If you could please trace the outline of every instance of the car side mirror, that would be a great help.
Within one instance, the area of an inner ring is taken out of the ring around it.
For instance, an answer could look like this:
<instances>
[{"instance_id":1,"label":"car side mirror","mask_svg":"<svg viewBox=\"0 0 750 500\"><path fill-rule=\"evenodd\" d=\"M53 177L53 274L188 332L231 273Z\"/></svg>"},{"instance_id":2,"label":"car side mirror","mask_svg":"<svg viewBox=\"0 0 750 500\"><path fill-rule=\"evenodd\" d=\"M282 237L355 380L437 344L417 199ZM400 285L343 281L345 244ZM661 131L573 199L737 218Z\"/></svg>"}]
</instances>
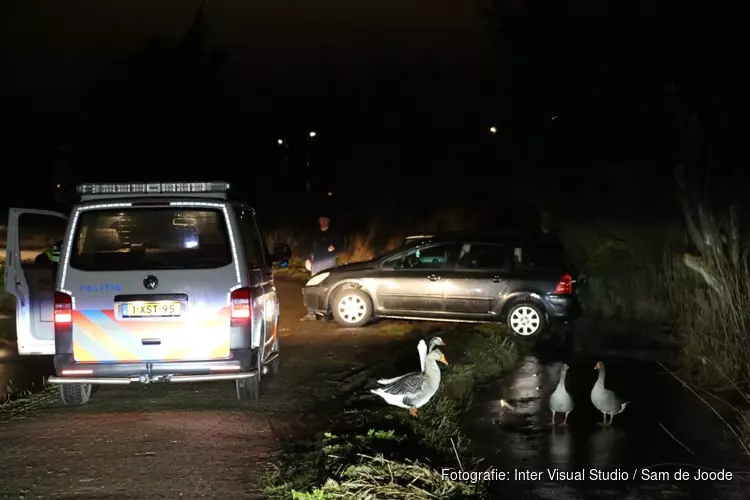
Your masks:
<instances>
[{"instance_id":1,"label":"car side mirror","mask_svg":"<svg viewBox=\"0 0 750 500\"><path fill-rule=\"evenodd\" d=\"M276 243L273 247L272 257L272 261L278 263L280 268L284 268L288 267L289 261L292 256L292 252L289 245L281 243Z\"/></svg>"}]
</instances>

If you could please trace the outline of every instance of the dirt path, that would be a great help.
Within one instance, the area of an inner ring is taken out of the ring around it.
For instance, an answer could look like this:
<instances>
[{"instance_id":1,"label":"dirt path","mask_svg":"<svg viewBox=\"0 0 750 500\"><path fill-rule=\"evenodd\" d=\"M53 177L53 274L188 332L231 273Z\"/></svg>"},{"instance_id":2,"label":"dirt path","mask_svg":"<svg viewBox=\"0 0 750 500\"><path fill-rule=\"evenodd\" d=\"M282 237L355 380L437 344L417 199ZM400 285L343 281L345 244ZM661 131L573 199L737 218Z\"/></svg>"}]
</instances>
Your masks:
<instances>
[{"instance_id":1,"label":"dirt path","mask_svg":"<svg viewBox=\"0 0 750 500\"><path fill-rule=\"evenodd\" d=\"M312 413L314 404L333 399L345 374L365 366L358 358L387 341L391 335L387 329L372 327L356 330L339 328L333 323L298 321L303 314L299 283L278 281L282 311L281 330L282 367L278 376L267 382L264 396L257 405L236 402L233 383L104 387L97 391L88 405L76 408L63 407L54 395L44 398L25 412L0 415L0 496L31 498L263 498L258 492L258 479L271 461L268 457L278 450L280 440L308 427L319 416Z\"/></svg>"}]
</instances>

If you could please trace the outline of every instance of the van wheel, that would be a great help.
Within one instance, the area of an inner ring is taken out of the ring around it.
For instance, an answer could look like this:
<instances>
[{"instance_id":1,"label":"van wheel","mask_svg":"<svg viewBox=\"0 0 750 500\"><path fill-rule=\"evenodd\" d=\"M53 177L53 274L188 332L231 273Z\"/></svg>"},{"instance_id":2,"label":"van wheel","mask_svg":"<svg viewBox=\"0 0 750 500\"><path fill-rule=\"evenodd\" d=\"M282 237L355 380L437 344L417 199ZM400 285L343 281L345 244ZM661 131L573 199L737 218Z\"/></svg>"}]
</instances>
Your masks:
<instances>
[{"instance_id":1,"label":"van wheel","mask_svg":"<svg viewBox=\"0 0 750 500\"><path fill-rule=\"evenodd\" d=\"M373 306L372 301L366 293L356 288L344 288L337 292L332 301L332 311L334 318L339 324L349 327L361 327L368 323L372 317L373 313Z\"/></svg>"},{"instance_id":2,"label":"van wheel","mask_svg":"<svg viewBox=\"0 0 750 500\"><path fill-rule=\"evenodd\" d=\"M238 400L244 402L254 402L260 400L260 382L258 376L248 379L241 379L235 381Z\"/></svg>"},{"instance_id":3,"label":"van wheel","mask_svg":"<svg viewBox=\"0 0 750 500\"><path fill-rule=\"evenodd\" d=\"M61 398L64 404L70 406L78 406L86 404L90 399L92 391L92 384L60 384L60 392Z\"/></svg>"},{"instance_id":4,"label":"van wheel","mask_svg":"<svg viewBox=\"0 0 750 500\"><path fill-rule=\"evenodd\" d=\"M522 302L512 306L508 312L507 319L507 323L511 330L518 335L525 336L529 336L537 334L543 331L546 327L546 318L544 313L536 304L529 302Z\"/></svg>"}]
</instances>

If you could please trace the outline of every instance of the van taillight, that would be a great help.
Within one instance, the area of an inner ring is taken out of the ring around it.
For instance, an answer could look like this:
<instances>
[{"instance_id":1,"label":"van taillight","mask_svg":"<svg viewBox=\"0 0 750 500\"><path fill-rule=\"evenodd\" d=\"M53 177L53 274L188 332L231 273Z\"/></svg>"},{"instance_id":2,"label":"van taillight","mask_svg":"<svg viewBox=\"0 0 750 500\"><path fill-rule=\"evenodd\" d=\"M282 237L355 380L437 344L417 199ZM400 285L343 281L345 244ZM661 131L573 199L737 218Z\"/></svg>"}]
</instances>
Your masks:
<instances>
[{"instance_id":1,"label":"van taillight","mask_svg":"<svg viewBox=\"0 0 750 500\"><path fill-rule=\"evenodd\" d=\"M560 279L555 289L554 294L557 295L571 295L573 291L573 280L571 274L565 273Z\"/></svg>"},{"instance_id":2,"label":"van taillight","mask_svg":"<svg viewBox=\"0 0 750 500\"><path fill-rule=\"evenodd\" d=\"M231 326L239 326L247 324L250 322L252 314L251 309L251 293L250 288L245 287L243 288L239 288L231 292L230 298L231 318Z\"/></svg>"},{"instance_id":3,"label":"van taillight","mask_svg":"<svg viewBox=\"0 0 750 500\"><path fill-rule=\"evenodd\" d=\"M72 297L66 293L60 292L55 292L54 299L54 321L55 325L68 325L72 323Z\"/></svg>"}]
</instances>

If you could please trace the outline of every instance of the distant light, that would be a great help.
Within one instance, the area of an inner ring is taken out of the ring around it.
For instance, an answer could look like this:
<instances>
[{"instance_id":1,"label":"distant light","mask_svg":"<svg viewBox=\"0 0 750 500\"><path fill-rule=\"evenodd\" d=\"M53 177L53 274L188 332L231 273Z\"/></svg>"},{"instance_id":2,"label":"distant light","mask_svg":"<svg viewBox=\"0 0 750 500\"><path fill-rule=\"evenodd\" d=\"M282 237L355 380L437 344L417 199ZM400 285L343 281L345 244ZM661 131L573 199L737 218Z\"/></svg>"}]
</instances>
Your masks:
<instances>
[{"instance_id":1,"label":"distant light","mask_svg":"<svg viewBox=\"0 0 750 500\"><path fill-rule=\"evenodd\" d=\"M282 145L283 145L284 142L283 139L279 138L277 141L277 144Z\"/></svg>"},{"instance_id":2,"label":"distant light","mask_svg":"<svg viewBox=\"0 0 750 500\"><path fill-rule=\"evenodd\" d=\"M330 197L333 196L333 192L330 191L326 194Z\"/></svg>"},{"instance_id":3,"label":"distant light","mask_svg":"<svg viewBox=\"0 0 750 500\"><path fill-rule=\"evenodd\" d=\"M61 188L61 184L56 184L56 188L59 189Z\"/></svg>"},{"instance_id":4,"label":"distant light","mask_svg":"<svg viewBox=\"0 0 750 500\"><path fill-rule=\"evenodd\" d=\"M497 128L495 126L491 126L489 129L489 131L491 134L495 134L497 132Z\"/></svg>"},{"instance_id":5,"label":"distant light","mask_svg":"<svg viewBox=\"0 0 750 500\"><path fill-rule=\"evenodd\" d=\"M557 115L556 115L552 117L551 120L554 121L558 118Z\"/></svg>"},{"instance_id":6,"label":"distant light","mask_svg":"<svg viewBox=\"0 0 750 500\"><path fill-rule=\"evenodd\" d=\"M317 133L315 131L311 131L310 133L309 131L309 136L312 138L316 137Z\"/></svg>"}]
</instances>

